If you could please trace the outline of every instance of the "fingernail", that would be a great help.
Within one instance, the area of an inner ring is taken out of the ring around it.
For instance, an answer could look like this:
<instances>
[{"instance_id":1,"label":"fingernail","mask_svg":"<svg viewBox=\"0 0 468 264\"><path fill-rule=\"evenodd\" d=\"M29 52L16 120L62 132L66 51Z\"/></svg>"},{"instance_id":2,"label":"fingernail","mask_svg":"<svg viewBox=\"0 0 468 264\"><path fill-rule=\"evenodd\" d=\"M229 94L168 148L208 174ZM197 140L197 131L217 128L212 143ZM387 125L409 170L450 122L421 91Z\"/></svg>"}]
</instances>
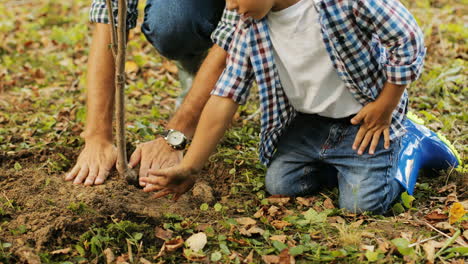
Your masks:
<instances>
[{"instance_id":1,"label":"fingernail","mask_svg":"<svg viewBox=\"0 0 468 264\"><path fill-rule=\"evenodd\" d=\"M103 180L101 179L97 179L95 182L95 184L99 184L98 185L103 183Z\"/></svg>"}]
</instances>

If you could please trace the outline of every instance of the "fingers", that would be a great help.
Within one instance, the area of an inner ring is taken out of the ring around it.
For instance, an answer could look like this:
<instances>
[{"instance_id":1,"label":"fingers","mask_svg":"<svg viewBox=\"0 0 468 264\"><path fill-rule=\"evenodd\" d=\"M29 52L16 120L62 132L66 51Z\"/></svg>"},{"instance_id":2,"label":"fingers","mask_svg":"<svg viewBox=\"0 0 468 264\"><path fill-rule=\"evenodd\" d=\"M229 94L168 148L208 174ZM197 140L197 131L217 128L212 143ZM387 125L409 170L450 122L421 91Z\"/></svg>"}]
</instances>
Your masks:
<instances>
[{"instance_id":1,"label":"fingers","mask_svg":"<svg viewBox=\"0 0 468 264\"><path fill-rule=\"evenodd\" d=\"M164 177L144 177L140 179L148 185L149 184L162 186L166 186L168 183L168 179ZM150 188L150 186L146 186L149 188Z\"/></svg>"},{"instance_id":2,"label":"fingers","mask_svg":"<svg viewBox=\"0 0 468 264\"><path fill-rule=\"evenodd\" d=\"M351 123L354 125L360 124L364 118L365 115L364 115L363 111L359 111L361 112L357 112L359 113L351 119Z\"/></svg>"},{"instance_id":3,"label":"fingers","mask_svg":"<svg viewBox=\"0 0 468 264\"><path fill-rule=\"evenodd\" d=\"M85 182L84 183L85 186L92 186L94 183L99 171L99 167L95 166L93 166L89 171L89 173L87 177Z\"/></svg>"},{"instance_id":4,"label":"fingers","mask_svg":"<svg viewBox=\"0 0 468 264\"><path fill-rule=\"evenodd\" d=\"M357 150L358 147L361 143L367 132L367 130L363 124L359 129L354 141L353 146L352 145L353 150Z\"/></svg>"},{"instance_id":5,"label":"fingers","mask_svg":"<svg viewBox=\"0 0 468 264\"><path fill-rule=\"evenodd\" d=\"M102 167L99 171L98 175L94 183L94 184L99 185L103 184L107 178L109 174L109 170L107 169L103 169Z\"/></svg>"},{"instance_id":6,"label":"fingers","mask_svg":"<svg viewBox=\"0 0 468 264\"><path fill-rule=\"evenodd\" d=\"M65 179L66 181L70 181L74 179L80 170L80 166L78 165L79 164L75 165L71 171L66 175Z\"/></svg>"},{"instance_id":7,"label":"fingers","mask_svg":"<svg viewBox=\"0 0 468 264\"><path fill-rule=\"evenodd\" d=\"M73 183L75 184L79 184L83 183L84 179L88 176L89 170L88 166L86 165L82 167L79 172Z\"/></svg>"},{"instance_id":8,"label":"fingers","mask_svg":"<svg viewBox=\"0 0 468 264\"><path fill-rule=\"evenodd\" d=\"M385 149L389 149L390 147L390 132L388 128L387 128L383 130L384 138L384 147Z\"/></svg>"},{"instance_id":9,"label":"fingers","mask_svg":"<svg viewBox=\"0 0 468 264\"><path fill-rule=\"evenodd\" d=\"M362 155L369 144L373 136L373 133L369 131L368 130L363 140L362 141L358 151L358 155Z\"/></svg>"},{"instance_id":10,"label":"fingers","mask_svg":"<svg viewBox=\"0 0 468 264\"><path fill-rule=\"evenodd\" d=\"M141 148L142 147L138 146L137 147L133 154L131 155L128 166L131 168L137 167L135 166L140 162L141 158L142 155L140 154L142 153Z\"/></svg>"},{"instance_id":11,"label":"fingers","mask_svg":"<svg viewBox=\"0 0 468 264\"><path fill-rule=\"evenodd\" d=\"M153 195L153 198L157 199L168 195L172 193L173 193L173 191L166 189L167 190L163 190Z\"/></svg>"},{"instance_id":12,"label":"fingers","mask_svg":"<svg viewBox=\"0 0 468 264\"><path fill-rule=\"evenodd\" d=\"M371 144L369 150L369 154L372 155L375 153L375 150L379 142L382 131L378 130L380 131L376 131L373 135Z\"/></svg>"}]
</instances>

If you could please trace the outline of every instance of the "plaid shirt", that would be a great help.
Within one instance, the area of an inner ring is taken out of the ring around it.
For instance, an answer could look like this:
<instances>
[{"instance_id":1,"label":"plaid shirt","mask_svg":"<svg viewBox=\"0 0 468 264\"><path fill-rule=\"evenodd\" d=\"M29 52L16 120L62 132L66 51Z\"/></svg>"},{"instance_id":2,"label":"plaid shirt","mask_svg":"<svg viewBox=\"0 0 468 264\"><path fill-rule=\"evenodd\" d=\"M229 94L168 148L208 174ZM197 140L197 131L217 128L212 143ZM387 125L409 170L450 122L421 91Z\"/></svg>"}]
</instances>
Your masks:
<instances>
[{"instance_id":1,"label":"plaid shirt","mask_svg":"<svg viewBox=\"0 0 468 264\"><path fill-rule=\"evenodd\" d=\"M109 24L108 11L107 12L106 0L93 0L91 6L89 14L89 19L91 22ZM138 0L127 0L127 29L131 29L136 27L138 15L138 9L137 11L138 4ZM112 8L114 15L115 24L117 25L118 4L118 0L111 0L112 4Z\"/></svg>"},{"instance_id":2,"label":"plaid shirt","mask_svg":"<svg viewBox=\"0 0 468 264\"><path fill-rule=\"evenodd\" d=\"M322 0L315 3L315 7L319 15L322 37L331 60L337 72L356 100L363 105L375 101L387 81L395 84L406 85L417 79L421 73L426 50L424 46L423 34L410 12L397 0ZM260 160L263 164L268 165L281 135L295 117L296 112L289 102L283 90L275 64L272 44L266 19L258 20L240 18L236 13L225 10L222 20L212 35L213 41L228 51L227 65L211 94L230 98L238 104L245 104L254 79L258 86L262 113L261 124ZM393 114L391 125L391 140L405 133L403 123L407 111L408 97L406 90Z\"/></svg>"}]
</instances>

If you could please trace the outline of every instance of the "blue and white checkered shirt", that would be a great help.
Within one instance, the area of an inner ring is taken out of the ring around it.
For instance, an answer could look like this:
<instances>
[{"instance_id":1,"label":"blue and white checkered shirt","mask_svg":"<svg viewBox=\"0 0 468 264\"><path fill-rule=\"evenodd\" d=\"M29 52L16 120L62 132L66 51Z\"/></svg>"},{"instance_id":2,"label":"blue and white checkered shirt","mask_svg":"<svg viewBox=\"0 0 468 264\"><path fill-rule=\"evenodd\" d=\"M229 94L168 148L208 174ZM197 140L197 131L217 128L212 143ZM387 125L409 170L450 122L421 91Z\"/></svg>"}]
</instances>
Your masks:
<instances>
[{"instance_id":1,"label":"blue and white checkered shirt","mask_svg":"<svg viewBox=\"0 0 468 264\"><path fill-rule=\"evenodd\" d=\"M315 3L315 7L319 15L322 37L331 60L338 74L357 101L363 105L376 100L386 82L402 85L409 84L420 76L426 51L422 32L411 13L397 0L322 0ZM283 90L275 64L272 44L266 19L258 20L240 18L235 12L225 10L223 17L212 37L214 42L228 51L227 66L213 90L212 95L227 97L240 104L245 104L254 80L258 84L262 114L261 125L260 159L264 165L268 165L281 135L296 115L296 111L290 104ZM408 96L405 92L393 114L391 126L391 139L401 136L405 131L403 124L408 104Z\"/></svg>"}]
</instances>

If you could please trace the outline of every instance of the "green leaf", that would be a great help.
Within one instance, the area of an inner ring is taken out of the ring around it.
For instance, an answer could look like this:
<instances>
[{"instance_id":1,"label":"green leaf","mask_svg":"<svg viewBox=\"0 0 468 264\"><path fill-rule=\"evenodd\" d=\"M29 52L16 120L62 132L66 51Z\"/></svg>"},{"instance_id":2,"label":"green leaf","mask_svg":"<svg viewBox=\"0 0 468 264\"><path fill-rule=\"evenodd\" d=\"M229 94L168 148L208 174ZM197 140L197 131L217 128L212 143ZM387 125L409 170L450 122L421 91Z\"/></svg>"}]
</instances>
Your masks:
<instances>
[{"instance_id":1,"label":"green leaf","mask_svg":"<svg viewBox=\"0 0 468 264\"><path fill-rule=\"evenodd\" d=\"M75 245L75 248L80 255L81 256L83 256L83 258L86 254L84 249L82 249L84 248L78 245Z\"/></svg>"},{"instance_id":2,"label":"green leaf","mask_svg":"<svg viewBox=\"0 0 468 264\"><path fill-rule=\"evenodd\" d=\"M409 241L403 238L397 238L390 241L397 247L397 248L400 253L405 256L411 255L414 253L414 249L409 247Z\"/></svg>"},{"instance_id":3,"label":"green leaf","mask_svg":"<svg viewBox=\"0 0 468 264\"><path fill-rule=\"evenodd\" d=\"M305 247L302 245L298 245L300 246L296 246L289 249L289 252L291 256L295 256L303 254L305 250Z\"/></svg>"},{"instance_id":4,"label":"green leaf","mask_svg":"<svg viewBox=\"0 0 468 264\"><path fill-rule=\"evenodd\" d=\"M143 234L141 233L133 233L133 238L137 241L141 240L143 236Z\"/></svg>"},{"instance_id":5,"label":"green leaf","mask_svg":"<svg viewBox=\"0 0 468 264\"><path fill-rule=\"evenodd\" d=\"M401 194L401 198L404 206L409 209L412 208L412 204L415 199L414 197L410 195L406 192L404 192Z\"/></svg>"},{"instance_id":6,"label":"green leaf","mask_svg":"<svg viewBox=\"0 0 468 264\"><path fill-rule=\"evenodd\" d=\"M276 249L280 252L287 248L287 245L279 241L274 240L272 243L275 249Z\"/></svg>"},{"instance_id":7,"label":"green leaf","mask_svg":"<svg viewBox=\"0 0 468 264\"><path fill-rule=\"evenodd\" d=\"M392 208L394 212L394 213L399 214L404 213L405 211L405 210L401 203L395 203Z\"/></svg>"},{"instance_id":8,"label":"green leaf","mask_svg":"<svg viewBox=\"0 0 468 264\"><path fill-rule=\"evenodd\" d=\"M368 261L373 262L374 262L378 260L379 253L378 252L374 252L367 250L369 251L366 251L365 255Z\"/></svg>"},{"instance_id":9,"label":"green leaf","mask_svg":"<svg viewBox=\"0 0 468 264\"><path fill-rule=\"evenodd\" d=\"M209 205L206 203L204 203L200 205L200 210L205 211L207 211L209 209Z\"/></svg>"},{"instance_id":10,"label":"green leaf","mask_svg":"<svg viewBox=\"0 0 468 264\"><path fill-rule=\"evenodd\" d=\"M16 162L14 165L14 169L17 171L21 170L22 169L22 165L21 167L20 163Z\"/></svg>"},{"instance_id":11,"label":"green leaf","mask_svg":"<svg viewBox=\"0 0 468 264\"><path fill-rule=\"evenodd\" d=\"M221 260L222 256L221 252L217 251L215 253L214 251L211 255L211 261L217 261Z\"/></svg>"},{"instance_id":12,"label":"green leaf","mask_svg":"<svg viewBox=\"0 0 468 264\"><path fill-rule=\"evenodd\" d=\"M217 212L221 211L223 206L219 203L216 203L214 206L215 211Z\"/></svg>"}]
</instances>

